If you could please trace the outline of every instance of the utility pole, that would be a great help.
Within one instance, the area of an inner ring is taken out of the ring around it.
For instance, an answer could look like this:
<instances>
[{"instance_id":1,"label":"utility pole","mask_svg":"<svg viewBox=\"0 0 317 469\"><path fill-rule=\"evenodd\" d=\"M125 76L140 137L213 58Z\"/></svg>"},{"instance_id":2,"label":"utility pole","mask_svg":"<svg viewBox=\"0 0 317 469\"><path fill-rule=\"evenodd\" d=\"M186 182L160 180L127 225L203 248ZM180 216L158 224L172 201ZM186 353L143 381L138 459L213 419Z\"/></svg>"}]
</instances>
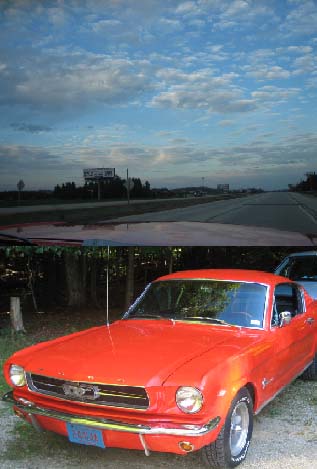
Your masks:
<instances>
[{"instance_id":1,"label":"utility pole","mask_svg":"<svg viewBox=\"0 0 317 469\"><path fill-rule=\"evenodd\" d=\"M129 178L128 167L127 170L127 192L128 206L130 203L130 183Z\"/></svg>"}]
</instances>

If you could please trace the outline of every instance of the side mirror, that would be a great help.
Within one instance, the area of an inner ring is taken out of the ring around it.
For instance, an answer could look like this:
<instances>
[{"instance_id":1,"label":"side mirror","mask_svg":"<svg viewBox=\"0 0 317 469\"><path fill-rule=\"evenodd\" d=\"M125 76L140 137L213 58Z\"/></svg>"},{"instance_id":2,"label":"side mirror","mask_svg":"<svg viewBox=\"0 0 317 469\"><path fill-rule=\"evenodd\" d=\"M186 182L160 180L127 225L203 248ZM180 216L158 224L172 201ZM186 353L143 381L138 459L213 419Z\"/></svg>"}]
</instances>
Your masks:
<instances>
[{"instance_id":1,"label":"side mirror","mask_svg":"<svg viewBox=\"0 0 317 469\"><path fill-rule=\"evenodd\" d=\"M289 325L291 321L292 317L291 313L288 311L284 311L280 313L279 314L279 327L283 327Z\"/></svg>"}]
</instances>

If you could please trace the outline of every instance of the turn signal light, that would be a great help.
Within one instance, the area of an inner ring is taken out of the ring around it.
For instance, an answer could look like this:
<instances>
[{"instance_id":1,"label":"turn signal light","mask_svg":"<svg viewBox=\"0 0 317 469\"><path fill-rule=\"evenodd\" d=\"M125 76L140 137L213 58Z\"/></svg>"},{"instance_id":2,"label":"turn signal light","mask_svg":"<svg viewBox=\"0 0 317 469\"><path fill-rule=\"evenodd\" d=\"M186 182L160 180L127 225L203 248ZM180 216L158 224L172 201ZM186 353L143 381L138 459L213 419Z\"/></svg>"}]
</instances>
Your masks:
<instances>
[{"instance_id":1,"label":"turn signal light","mask_svg":"<svg viewBox=\"0 0 317 469\"><path fill-rule=\"evenodd\" d=\"M179 442L179 446L182 450L186 452L190 452L194 450L194 444L193 446L190 442L186 442L182 441L184 442Z\"/></svg>"},{"instance_id":2,"label":"turn signal light","mask_svg":"<svg viewBox=\"0 0 317 469\"><path fill-rule=\"evenodd\" d=\"M25 418L26 417L24 413L17 409L14 409L14 413L19 417L21 418Z\"/></svg>"}]
</instances>

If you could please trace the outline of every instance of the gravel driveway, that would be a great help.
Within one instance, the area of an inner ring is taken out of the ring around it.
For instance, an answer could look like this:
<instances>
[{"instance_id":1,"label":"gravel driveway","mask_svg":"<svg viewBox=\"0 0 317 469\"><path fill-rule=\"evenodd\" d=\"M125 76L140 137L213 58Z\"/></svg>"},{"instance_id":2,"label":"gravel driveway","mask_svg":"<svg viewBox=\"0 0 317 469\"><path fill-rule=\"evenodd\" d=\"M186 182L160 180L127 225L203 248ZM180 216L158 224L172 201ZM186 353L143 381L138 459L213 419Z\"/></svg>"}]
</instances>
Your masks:
<instances>
[{"instance_id":1,"label":"gravel driveway","mask_svg":"<svg viewBox=\"0 0 317 469\"><path fill-rule=\"evenodd\" d=\"M184 457L171 454L153 453L147 458L142 451L132 451L116 449L109 449L105 450L72 444L64 437L48 433L38 433L30 426L21 421L11 413L6 404L0 402L0 467L8 469L20 469L67 468L113 468L130 469L157 468L203 469L204 467L196 453ZM247 469L317 469L317 382L308 382L297 380L264 409L255 419L253 437L247 459L239 468Z\"/></svg>"}]
</instances>

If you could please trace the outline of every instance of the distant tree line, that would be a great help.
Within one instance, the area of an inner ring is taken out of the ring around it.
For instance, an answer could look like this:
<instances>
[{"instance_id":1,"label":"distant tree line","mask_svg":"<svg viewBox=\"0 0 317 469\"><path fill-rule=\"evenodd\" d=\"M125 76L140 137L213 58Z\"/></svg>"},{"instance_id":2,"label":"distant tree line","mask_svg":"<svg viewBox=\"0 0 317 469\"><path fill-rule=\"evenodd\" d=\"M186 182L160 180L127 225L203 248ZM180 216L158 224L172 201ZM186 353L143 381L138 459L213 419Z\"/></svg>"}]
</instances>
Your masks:
<instances>
[{"instance_id":1,"label":"distant tree line","mask_svg":"<svg viewBox=\"0 0 317 469\"><path fill-rule=\"evenodd\" d=\"M67 182L55 187L53 192L54 198L63 199L93 199L97 198L98 190L98 182L87 182L82 186L78 186L78 188L74 182ZM125 180L121 179L118 175L107 181L101 181L101 199L122 198L127 196L127 191L124 185ZM132 178L134 185L130 193L131 198L146 198L151 196L150 182L146 181L143 185L140 178Z\"/></svg>"},{"instance_id":2,"label":"distant tree line","mask_svg":"<svg viewBox=\"0 0 317 469\"><path fill-rule=\"evenodd\" d=\"M98 182L87 182L82 186L77 186L75 182L66 182L55 186L54 190L23 191L21 194L21 200L24 201L57 199L68 200L82 200L97 199L98 195ZM125 180L116 175L112 180L101 182L101 199L119 199L127 197L127 191L124 185ZM151 190L150 183L147 181L143 184L140 178L132 178L133 184L133 188L130 192L130 198L148 198L156 195ZM0 200L11 201L18 201L18 191L2 191L0 194Z\"/></svg>"},{"instance_id":3,"label":"distant tree line","mask_svg":"<svg viewBox=\"0 0 317 469\"><path fill-rule=\"evenodd\" d=\"M306 179L295 185L290 186L291 190L300 192L304 191L317 191L317 174L314 172L310 173L306 173Z\"/></svg>"}]
</instances>

